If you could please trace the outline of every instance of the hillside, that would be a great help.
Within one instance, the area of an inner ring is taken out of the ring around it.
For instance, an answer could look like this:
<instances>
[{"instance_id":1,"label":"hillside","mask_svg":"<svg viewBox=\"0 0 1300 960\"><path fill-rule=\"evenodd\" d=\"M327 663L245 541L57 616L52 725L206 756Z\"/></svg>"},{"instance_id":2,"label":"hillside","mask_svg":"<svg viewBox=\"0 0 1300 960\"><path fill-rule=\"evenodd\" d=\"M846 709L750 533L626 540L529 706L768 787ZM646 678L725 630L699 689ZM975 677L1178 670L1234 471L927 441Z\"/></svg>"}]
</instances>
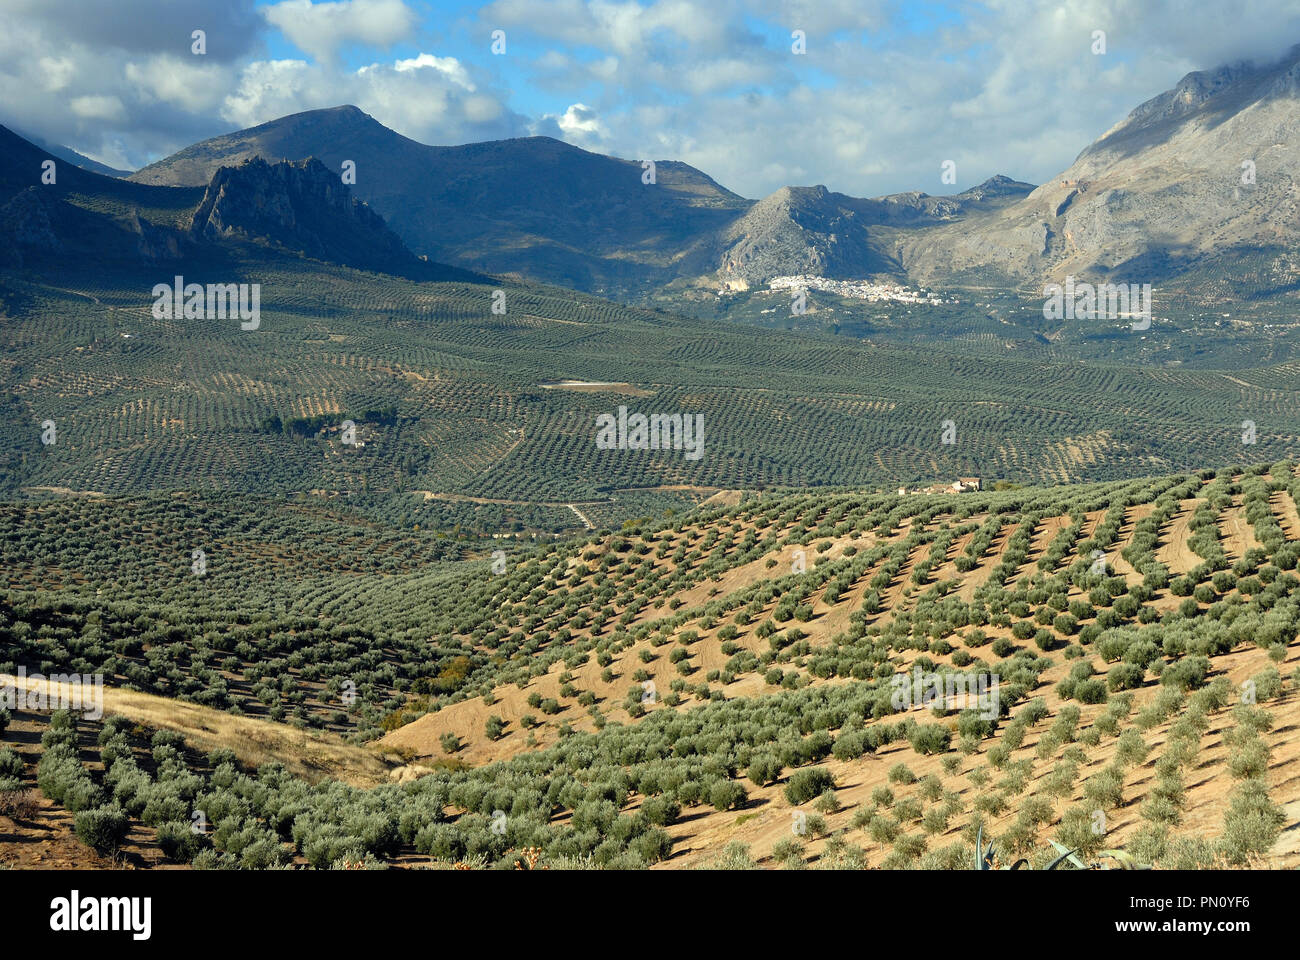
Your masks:
<instances>
[{"instance_id":1,"label":"hillside","mask_svg":"<svg viewBox=\"0 0 1300 960\"><path fill-rule=\"evenodd\" d=\"M9 494L40 487L115 494L181 488L299 492L362 499L411 525L445 503L461 514L509 514L526 529L570 529L580 521L566 505L574 504L598 525L613 525L731 489L851 485L891 489L965 475L1025 482L1066 482L1193 467L1201 458L1228 459L1242 452L1242 420L1257 424L1253 455L1284 456L1300 430L1293 359L1254 369L1185 370L1156 366L1082 364L1067 355L1008 351L998 343L872 344L689 319L528 284L430 281L332 268L256 245L202 249L204 258L104 272L101 263L61 260L36 274L0 274L5 349L0 355L0 380L9 389L0 472ZM175 274L261 284L262 319L255 332L223 319L156 319L150 290ZM704 447L697 460L673 451L607 452L595 445L595 419L625 406L634 412L704 416ZM344 445L338 430L350 418L365 446ZM49 418L58 424L58 443L44 446L38 425ZM940 442L948 418L957 426L956 444ZM504 294L505 314L491 312L496 289Z\"/></svg>"},{"instance_id":2,"label":"hillside","mask_svg":"<svg viewBox=\"0 0 1300 960\"><path fill-rule=\"evenodd\" d=\"M427 146L405 138L350 105L298 114L196 144L131 175L139 183L182 185L207 184L217 168L257 156L269 160L318 158L334 171L349 159L356 164L355 195L372 205L415 252L441 262L490 273L513 273L594 292L660 284L707 255L701 248L716 229L750 204L688 165L673 161L657 162L655 185L642 184L642 163L593 154L543 136L460 146Z\"/></svg>"},{"instance_id":3,"label":"hillside","mask_svg":"<svg viewBox=\"0 0 1300 960\"><path fill-rule=\"evenodd\" d=\"M1034 187L999 176L959 194L941 197L915 192L866 200L834 193L819 185L811 188L785 187L762 200L721 232L718 271L724 281L758 284L777 276L810 275L837 278L859 278L884 275L904 277L901 266L892 256L893 239L899 230L912 230L960 219L975 213L985 213L1021 198Z\"/></svg>"},{"instance_id":4,"label":"hillside","mask_svg":"<svg viewBox=\"0 0 1300 960\"><path fill-rule=\"evenodd\" d=\"M271 869L931 869L1300 868L1300 386L1300 324L1281 301L1285 256L1257 242L1264 229L1286 246L1293 219L1283 154L1262 148L1254 215L1216 205L1216 130L1289 142L1295 66L1199 74L1140 109L1079 157L1063 190L997 177L957 195L855 198L820 187L787 187L751 203L686 165L663 161L647 184L640 165L539 138L432 148L399 136L351 106L299 114L195 145L126 179L104 176L0 130L0 868ZM1157 267L1183 284L1140 329L1121 317L1084 324L1047 315L1030 291L1043 275ZM80 716L41 696L46 675L58 696L103 686L102 710ZM217 305L255 295L256 322Z\"/></svg>"},{"instance_id":5,"label":"hillside","mask_svg":"<svg viewBox=\"0 0 1300 960\"><path fill-rule=\"evenodd\" d=\"M0 259L0 267L16 268L35 278L70 267L69 260L84 259L81 269L135 272L155 269L154 280L168 280L185 263L207 273L238 271L264 261L274 263L309 258L423 280L485 281L481 275L416 258L373 210L353 197L349 188L313 159L296 163L249 161L234 167L218 167L203 188L145 185L102 175L65 162L0 126ZM44 182L45 164L53 164L53 182Z\"/></svg>"},{"instance_id":6,"label":"hillside","mask_svg":"<svg viewBox=\"0 0 1300 960\"><path fill-rule=\"evenodd\" d=\"M538 137L446 147L426 146L397 134L353 106L297 114L198 143L129 176L136 183L191 186L208 183L217 170L258 156L267 160L319 158L332 170L349 160L357 165L356 194L382 213L411 249L432 259L490 273L513 275L633 300L677 280L711 277L754 284L772 276L805 273L839 277L899 273L890 229L878 241L868 226L913 230L996 209L1026 194L1032 187L1001 176L949 198L915 192L865 200L828 192L825 187L787 187L757 203L740 198L688 164L657 160L654 185L642 183L643 164L587 152L549 138Z\"/></svg>"},{"instance_id":7,"label":"hillside","mask_svg":"<svg viewBox=\"0 0 1300 960\"><path fill-rule=\"evenodd\" d=\"M211 179L189 225L189 235L211 240L236 236L248 239L264 238L317 259L390 271L412 268L415 258L377 213L350 195L349 189L317 160L269 163L255 158L235 167L220 167Z\"/></svg>"},{"instance_id":8,"label":"hillside","mask_svg":"<svg viewBox=\"0 0 1300 960\"><path fill-rule=\"evenodd\" d=\"M16 134L39 147L57 159L93 173L111 177L124 178L130 175L132 171L108 166L83 155L65 146L53 143L26 131L15 129Z\"/></svg>"},{"instance_id":9,"label":"hillside","mask_svg":"<svg viewBox=\"0 0 1300 960\"><path fill-rule=\"evenodd\" d=\"M1300 756L1293 737L1300 653L1295 567L1300 544L1296 464L1283 462L1101 485L908 498L857 493L767 495L574 541L510 548L500 574L486 556L426 572L417 561L428 538L293 502L208 502L66 499L29 505L7 522L6 540L16 545L0 620L11 658L0 669L104 669L109 682L266 720L381 737L379 752L417 764L398 784L364 787L302 781L268 766L253 772L246 751L182 745L188 715L178 709L161 734L114 720L52 725L31 712L15 712L20 782L34 784L40 755L42 798L19 832L56 834L86 796L112 787L127 811L131 854L142 865L256 866L374 861L398 867L511 864L535 847L542 866L866 866L970 869L976 831L994 842L999 864L1026 855L1038 867L1055 856L1049 838L1077 851L1081 862L1121 865L1107 850L1161 867L1300 866ZM894 677L997 677L997 704L989 716L966 701L900 709ZM220 830L182 841L175 827L193 807L223 812ZM212 579L188 571L189 544L210 546ZM327 764L358 764L318 735L313 747ZM262 749L302 757L289 734L261 738ZM208 621L246 624L230 632L209 629ZM355 533L326 535L341 520ZM106 537L108 520L129 535Z\"/></svg>"},{"instance_id":10,"label":"hillside","mask_svg":"<svg viewBox=\"0 0 1300 960\"><path fill-rule=\"evenodd\" d=\"M1018 202L987 218L935 231L929 235L901 238L897 255L912 276L924 282L962 272L982 273L1005 282L1034 284L1072 274L1191 287L1207 294L1231 295L1248 277L1258 295L1293 294L1300 268L1293 253L1296 242L1297 137L1300 133L1300 45L1280 62L1266 65L1235 64L1186 76L1172 89L1137 107L1129 116L1080 153L1073 165Z\"/></svg>"}]
</instances>

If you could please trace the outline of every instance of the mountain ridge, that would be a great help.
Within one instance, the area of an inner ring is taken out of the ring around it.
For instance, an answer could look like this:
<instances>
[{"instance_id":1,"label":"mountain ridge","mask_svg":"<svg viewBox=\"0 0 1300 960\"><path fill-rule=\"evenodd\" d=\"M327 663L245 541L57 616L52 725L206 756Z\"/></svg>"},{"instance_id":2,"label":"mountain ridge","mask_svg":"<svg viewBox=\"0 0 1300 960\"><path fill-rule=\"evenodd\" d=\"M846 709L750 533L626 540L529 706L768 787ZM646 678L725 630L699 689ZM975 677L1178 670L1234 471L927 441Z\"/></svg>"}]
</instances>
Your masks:
<instances>
[{"instance_id":1,"label":"mountain ridge","mask_svg":"<svg viewBox=\"0 0 1300 960\"><path fill-rule=\"evenodd\" d=\"M129 176L134 183L204 185L217 167L261 155L266 160L319 158L332 168L352 159L356 170L355 192L380 212L414 252L472 269L531 278L600 293L644 291L681 278L716 276L756 282L798 269L848 276L863 271L897 274L899 264L864 230L867 225L906 227L938 222L1021 196L1033 187L1000 175L964 192L941 198L915 191L866 200L830 192L824 187L786 187L756 201L739 196L696 168L679 161L654 160L652 184L647 163L593 153L552 138L536 136L449 146L426 146L394 132L352 104L291 115L194 144ZM849 229L843 238L834 231L836 224Z\"/></svg>"},{"instance_id":2,"label":"mountain ridge","mask_svg":"<svg viewBox=\"0 0 1300 960\"><path fill-rule=\"evenodd\" d=\"M596 154L548 137L528 137L453 146L429 146L398 134L351 104L294 114L192 145L129 176L131 183L206 185L217 168L258 156L272 162L318 157L328 170L355 163L355 195L385 216L390 229L415 253L470 270L531 279L634 301L684 283L702 288L749 287L777 276L806 273L840 279L880 276L925 285L1030 288L1071 275L1212 292L1223 288L1223 263L1249 258L1266 294L1300 289L1296 192L1300 171L1293 145L1300 134L1300 51L1300 45L1275 64L1236 63L1187 74L1171 88L1139 105L1082 151L1065 171L1037 187L1000 175L959 193L936 197L917 191L860 199L825 187L785 186L758 200L742 198L692 166L676 161L639 162Z\"/></svg>"},{"instance_id":3,"label":"mountain ridge","mask_svg":"<svg viewBox=\"0 0 1300 960\"><path fill-rule=\"evenodd\" d=\"M980 271L995 281L1015 286L1057 280L1067 275L1135 282L1154 282L1194 289L1213 284L1228 261L1261 259L1267 282L1282 290L1296 288L1300 262L1291 252L1300 240L1296 196L1300 167L1294 145L1300 138L1300 49L1299 45L1279 62L1265 65L1239 63L1186 75L1177 85L1136 107L1129 115L1080 152L1073 164L1018 202L982 220L901 241L896 255L912 277L924 283L960 271Z\"/></svg>"}]
</instances>

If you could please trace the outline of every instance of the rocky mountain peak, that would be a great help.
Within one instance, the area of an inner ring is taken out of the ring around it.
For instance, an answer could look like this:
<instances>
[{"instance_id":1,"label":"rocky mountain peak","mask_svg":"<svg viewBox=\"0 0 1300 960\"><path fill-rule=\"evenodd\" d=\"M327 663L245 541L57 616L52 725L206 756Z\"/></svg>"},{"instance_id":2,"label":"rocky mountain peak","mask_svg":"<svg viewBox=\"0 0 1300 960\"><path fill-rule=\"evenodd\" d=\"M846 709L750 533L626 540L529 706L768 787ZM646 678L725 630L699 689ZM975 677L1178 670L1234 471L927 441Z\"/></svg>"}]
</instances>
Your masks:
<instances>
[{"instance_id":1,"label":"rocky mountain peak","mask_svg":"<svg viewBox=\"0 0 1300 960\"><path fill-rule=\"evenodd\" d=\"M192 236L210 239L233 237L269 242L302 252L310 257L361 266L376 266L412 260L412 256L398 237L388 229L383 218L353 196L340 177L315 158L270 163L257 156L237 165L218 167L188 227Z\"/></svg>"}]
</instances>

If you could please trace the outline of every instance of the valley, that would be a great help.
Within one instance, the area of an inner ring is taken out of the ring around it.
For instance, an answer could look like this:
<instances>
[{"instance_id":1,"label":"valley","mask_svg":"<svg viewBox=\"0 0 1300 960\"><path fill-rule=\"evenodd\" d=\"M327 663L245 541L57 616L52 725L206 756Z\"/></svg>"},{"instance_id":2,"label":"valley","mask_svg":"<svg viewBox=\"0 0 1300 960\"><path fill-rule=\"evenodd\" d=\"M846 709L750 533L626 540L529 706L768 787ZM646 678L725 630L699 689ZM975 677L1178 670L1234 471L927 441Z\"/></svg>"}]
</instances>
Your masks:
<instances>
[{"instance_id":1,"label":"valley","mask_svg":"<svg viewBox=\"0 0 1300 960\"><path fill-rule=\"evenodd\" d=\"M1276 61L1195 71L1137 107L1040 186L1002 175L864 199L820 185L782 185L750 200L682 160L622 158L562 140L603 143L605 116L582 102L525 128L450 58L403 58L391 72L454 83L475 112L529 133L443 146L418 142L339 98L209 137L276 81L247 82L197 140L128 171L43 137L0 126L0 871L360 871L971 870L1293 870L1300 867L1300 330L1296 314L1298 46ZM343 71L358 85L384 72L378 64ZM69 698L88 689L101 701L89 712ZM315 15L283 3L258 16ZM637 142L686 150L665 132ZM80 98L81 120L112 104Z\"/></svg>"}]
</instances>

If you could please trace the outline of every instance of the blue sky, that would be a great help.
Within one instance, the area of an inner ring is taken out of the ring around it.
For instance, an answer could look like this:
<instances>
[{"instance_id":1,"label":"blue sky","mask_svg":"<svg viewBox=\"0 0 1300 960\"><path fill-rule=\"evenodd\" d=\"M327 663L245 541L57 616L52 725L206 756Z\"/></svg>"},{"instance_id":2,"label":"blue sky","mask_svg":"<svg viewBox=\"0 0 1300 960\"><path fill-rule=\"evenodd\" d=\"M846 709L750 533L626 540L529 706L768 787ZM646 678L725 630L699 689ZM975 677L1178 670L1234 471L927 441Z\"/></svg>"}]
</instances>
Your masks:
<instances>
[{"instance_id":1,"label":"blue sky","mask_svg":"<svg viewBox=\"0 0 1300 960\"><path fill-rule=\"evenodd\" d=\"M486 4L440 0L105 0L0 0L0 119L117 166L134 168L205 137L308 109L353 103L405 136L436 145L541 133L624 158L684 159L745 196L759 197L785 184L812 185L866 196L913 189L939 194L965 189L998 172L1038 183L1064 169L1081 149L1144 100L1175 84L1185 73L1241 58L1273 59L1300 39L1300 6L1292 0L1237 0L1232 5L1186 0L985 0L979 3L890 0L499 0ZM193 28L207 30L208 53L192 55L189 37ZM492 30L506 31L506 54L490 52ZM943 162L956 163L958 183L941 182ZM806 53L791 51L791 31L804 31ZM1105 53L1095 52L1095 31L1106 34Z\"/></svg>"}]
</instances>

